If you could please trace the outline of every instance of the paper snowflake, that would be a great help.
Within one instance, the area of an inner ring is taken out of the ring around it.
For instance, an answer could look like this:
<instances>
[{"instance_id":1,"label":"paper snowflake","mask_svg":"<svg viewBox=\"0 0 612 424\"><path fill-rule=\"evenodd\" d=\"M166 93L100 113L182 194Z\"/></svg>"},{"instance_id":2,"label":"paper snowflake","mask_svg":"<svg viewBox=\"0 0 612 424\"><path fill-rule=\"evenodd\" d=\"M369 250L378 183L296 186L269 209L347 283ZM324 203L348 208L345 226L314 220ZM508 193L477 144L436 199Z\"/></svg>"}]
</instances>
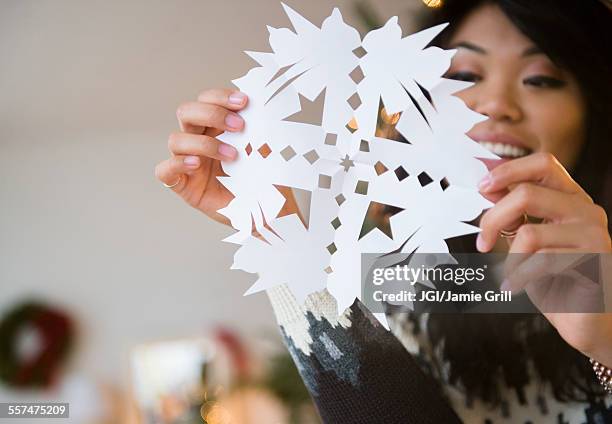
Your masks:
<instances>
[{"instance_id":1,"label":"paper snowflake","mask_svg":"<svg viewBox=\"0 0 612 424\"><path fill-rule=\"evenodd\" d=\"M486 174L486 167L478 158L498 158L465 135L470 128L485 117L470 110L454 93L471 84L442 78L455 51L426 46L446 25L436 26L403 38L395 16L383 26L368 33L362 40L357 30L345 23L336 8L319 28L283 4L295 31L269 27L271 53L247 52L259 65L233 83L249 96L249 104L241 113L246 123L244 132L225 133L218 138L238 148L239 159L222 164L227 176L218 178L236 197L221 211L238 231L226 240L241 245L235 256L232 268L258 274L259 278L247 293L253 293L286 283L300 302L310 293L327 288L336 299L341 312L360 295L360 253L413 252L449 252L444 239L476 232L478 228L467 224L491 204L478 193L477 183ZM278 217L285 201L277 186L291 187L311 192L310 210L307 229L296 214ZM390 219L391 237L376 228L366 234L361 234L365 216L372 202L401 209ZM301 110L300 95L312 102L324 92L324 106L320 125L289 121L290 117ZM395 128L407 142L376 137L376 127L381 103L388 114L401 114ZM254 228L262 238L252 236Z\"/></svg>"}]
</instances>

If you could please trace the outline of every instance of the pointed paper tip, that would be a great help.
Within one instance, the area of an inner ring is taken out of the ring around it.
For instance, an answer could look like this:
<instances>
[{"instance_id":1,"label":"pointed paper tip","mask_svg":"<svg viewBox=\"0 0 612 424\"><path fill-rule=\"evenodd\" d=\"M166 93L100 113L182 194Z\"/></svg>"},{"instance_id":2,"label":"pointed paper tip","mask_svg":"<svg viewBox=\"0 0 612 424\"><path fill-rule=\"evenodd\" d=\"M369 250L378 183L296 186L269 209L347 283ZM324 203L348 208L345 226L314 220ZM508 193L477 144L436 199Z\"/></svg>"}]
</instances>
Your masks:
<instances>
[{"instance_id":1,"label":"pointed paper tip","mask_svg":"<svg viewBox=\"0 0 612 424\"><path fill-rule=\"evenodd\" d=\"M317 29L319 28L303 16L287 5L283 3L281 3L283 7L286 14L291 22L296 33L300 34L300 30L305 31Z\"/></svg>"},{"instance_id":2,"label":"pointed paper tip","mask_svg":"<svg viewBox=\"0 0 612 424\"><path fill-rule=\"evenodd\" d=\"M449 24L447 23L443 23L438 25L424 29L420 31L414 33L405 38L415 40L416 40L420 43L424 43L423 47L430 42L444 30ZM429 47L434 48L435 46Z\"/></svg>"},{"instance_id":3,"label":"pointed paper tip","mask_svg":"<svg viewBox=\"0 0 612 424\"><path fill-rule=\"evenodd\" d=\"M255 51L245 50L244 53L254 60L261 64L258 59L258 58L264 54L264 52L259 52Z\"/></svg>"},{"instance_id":4,"label":"pointed paper tip","mask_svg":"<svg viewBox=\"0 0 612 424\"><path fill-rule=\"evenodd\" d=\"M424 31L429 33L433 33L432 39L445 29L449 24L449 22L445 22L426 29Z\"/></svg>"},{"instance_id":5,"label":"pointed paper tip","mask_svg":"<svg viewBox=\"0 0 612 424\"><path fill-rule=\"evenodd\" d=\"M224 242L234 244L242 244L244 240L242 232L238 231L236 232L225 238L221 240Z\"/></svg>"},{"instance_id":6,"label":"pointed paper tip","mask_svg":"<svg viewBox=\"0 0 612 424\"><path fill-rule=\"evenodd\" d=\"M286 14L292 23L294 18L298 17L302 19L306 19L303 17L297 12L292 8L286 4L282 2L281 3L281 4Z\"/></svg>"},{"instance_id":7,"label":"pointed paper tip","mask_svg":"<svg viewBox=\"0 0 612 424\"><path fill-rule=\"evenodd\" d=\"M252 294L260 292L264 289L258 286L261 286L259 285L260 279L259 279L244 292L243 296L247 296Z\"/></svg>"},{"instance_id":8,"label":"pointed paper tip","mask_svg":"<svg viewBox=\"0 0 612 424\"><path fill-rule=\"evenodd\" d=\"M290 11L294 12L293 9L284 2L281 2L281 5L287 14L288 14L289 10Z\"/></svg>"}]
</instances>

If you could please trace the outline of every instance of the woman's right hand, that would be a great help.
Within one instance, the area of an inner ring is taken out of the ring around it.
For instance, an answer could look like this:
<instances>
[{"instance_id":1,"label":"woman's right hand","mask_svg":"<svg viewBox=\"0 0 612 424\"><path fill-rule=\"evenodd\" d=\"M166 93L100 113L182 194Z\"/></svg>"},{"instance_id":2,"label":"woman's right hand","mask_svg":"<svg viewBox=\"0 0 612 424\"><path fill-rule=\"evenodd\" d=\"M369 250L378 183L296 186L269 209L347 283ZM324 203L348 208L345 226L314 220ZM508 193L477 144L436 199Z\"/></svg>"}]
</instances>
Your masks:
<instances>
[{"instance_id":1,"label":"woman's right hand","mask_svg":"<svg viewBox=\"0 0 612 424\"><path fill-rule=\"evenodd\" d=\"M220 161L230 161L235 159L238 153L234 147L220 141L216 137L225 131L236 132L244 128L244 120L236 113L246 106L248 100L246 94L230 89L209 89L202 92L196 101L183 103L177 108L177 116L181 131L170 134L168 144L172 156L156 165L155 174L160 181L168 185L176 184L171 189L190 205L217 221L228 225L230 220L217 212L231 201L234 196L218 181L217 176L224 175Z\"/></svg>"}]
</instances>

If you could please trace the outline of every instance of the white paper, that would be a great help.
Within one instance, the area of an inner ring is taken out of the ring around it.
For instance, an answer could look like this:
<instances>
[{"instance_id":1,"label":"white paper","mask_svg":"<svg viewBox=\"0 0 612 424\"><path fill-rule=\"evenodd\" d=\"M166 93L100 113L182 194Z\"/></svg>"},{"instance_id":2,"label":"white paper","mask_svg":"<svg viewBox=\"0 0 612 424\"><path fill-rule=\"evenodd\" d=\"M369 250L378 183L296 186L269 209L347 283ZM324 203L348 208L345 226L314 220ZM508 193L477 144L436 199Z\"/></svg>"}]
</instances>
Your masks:
<instances>
[{"instance_id":1,"label":"white paper","mask_svg":"<svg viewBox=\"0 0 612 424\"><path fill-rule=\"evenodd\" d=\"M232 162L222 162L227 177L218 178L236 197L220 213L228 217L237 232L225 240L240 244L232 268L258 274L259 278L246 294L253 293L286 283L301 303L308 294L327 288L337 301L339 312L349 307L360 294L360 254L416 251L437 253L449 251L444 239L479 231L467 223L492 204L478 194L477 183L488 172L479 158L498 158L465 135L468 130L486 117L470 110L454 93L471 84L442 78L455 51L426 46L446 25L440 25L403 38L395 16L382 27L370 32L361 40L358 32L343 21L339 10L335 9L319 28L283 4L295 30L269 28L272 53L246 52L260 64L233 83L249 96L249 105L241 112L246 124L243 132L221 134L218 138L238 148L239 158ZM309 228L305 228L296 214L277 218L285 200L275 185L293 187L311 192ZM370 201L405 209L390 218L393 239L377 229L358 239ZM292 122L285 119L300 111L299 94L312 101L325 91L322 125ZM396 128L411 144L376 137L375 131L380 100L389 114L402 112ZM359 66L364 77L356 82L350 75ZM373 166L380 161L388 170L379 176ZM400 181L394 170L402 168L410 175ZM351 130L346 125L355 118L358 130ZM418 177L426 175L430 183L423 186ZM445 190L440 183L443 178L450 184ZM264 240L251 235L255 228ZM264 145L271 151L268 155L262 155ZM386 325L383 313L376 316Z\"/></svg>"}]
</instances>

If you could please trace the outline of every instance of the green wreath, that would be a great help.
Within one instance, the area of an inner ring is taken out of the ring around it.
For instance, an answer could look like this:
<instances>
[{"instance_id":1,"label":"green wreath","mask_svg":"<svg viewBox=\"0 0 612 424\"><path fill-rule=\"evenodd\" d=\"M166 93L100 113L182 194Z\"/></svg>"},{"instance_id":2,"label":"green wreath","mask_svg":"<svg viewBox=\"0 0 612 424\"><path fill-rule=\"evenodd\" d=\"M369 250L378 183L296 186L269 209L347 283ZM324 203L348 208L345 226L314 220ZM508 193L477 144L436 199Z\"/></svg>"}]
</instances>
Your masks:
<instances>
[{"instance_id":1,"label":"green wreath","mask_svg":"<svg viewBox=\"0 0 612 424\"><path fill-rule=\"evenodd\" d=\"M39 302L29 301L17 306L8 312L0 322L0 380L12 387L30 388L35 387L47 387L53 384L58 374L59 369L69 353L74 337L74 327L70 318L63 312L48 307ZM41 343L39 349L27 358L20 357L18 350L18 342L23 333L24 328L28 327L36 331Z\"/></svg>"}]
</instances>

